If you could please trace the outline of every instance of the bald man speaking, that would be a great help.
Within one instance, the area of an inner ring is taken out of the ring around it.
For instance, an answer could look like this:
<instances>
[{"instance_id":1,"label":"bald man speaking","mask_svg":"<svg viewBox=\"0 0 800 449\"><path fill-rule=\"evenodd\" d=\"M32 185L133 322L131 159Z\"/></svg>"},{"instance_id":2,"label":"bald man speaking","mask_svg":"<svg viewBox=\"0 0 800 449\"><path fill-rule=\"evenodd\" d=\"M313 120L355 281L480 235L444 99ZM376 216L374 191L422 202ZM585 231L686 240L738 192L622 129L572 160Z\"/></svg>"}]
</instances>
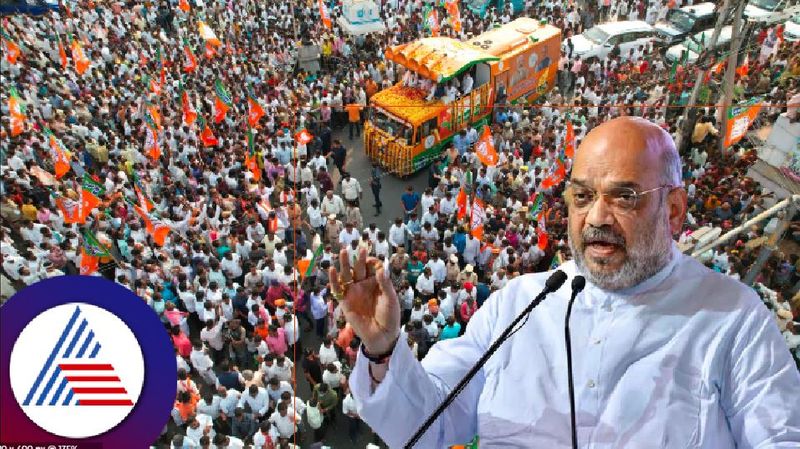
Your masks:
<instances>
[{"instance_id":1,"label":"bald man speaking","mask_svg":"<svg viewBox=\"0 0 800 449\"><path fill-rule=\"evenodd\" d=\"M571 278L583 274L588 284L575 301L570 318L578 444L582 448L800 448L800 376L770 313L750 287L710 270L677 250L672 237L680 232L687 209L679 156L670 135L645 119L626 117L603 123L588 134L578 149L566 194L569 211L569 243L574 259L559 267ZM392 448L401 447L508 325L542 289L549 273L528 274L514 279L490 297L470 321L463 337L437 343L420 364L404 342L398 342L400 315L399 302L386 273L362 252L352 268L343 253L341 273L331 270L332 288L363 345L350 381L362 417ZM570 293L569 282L545 299L526 323L492 358L423 437L416 447L437 449L467 442L479 434L481 448L570 448L571 434L564 323Z\"/></svg>"}]
</instances>

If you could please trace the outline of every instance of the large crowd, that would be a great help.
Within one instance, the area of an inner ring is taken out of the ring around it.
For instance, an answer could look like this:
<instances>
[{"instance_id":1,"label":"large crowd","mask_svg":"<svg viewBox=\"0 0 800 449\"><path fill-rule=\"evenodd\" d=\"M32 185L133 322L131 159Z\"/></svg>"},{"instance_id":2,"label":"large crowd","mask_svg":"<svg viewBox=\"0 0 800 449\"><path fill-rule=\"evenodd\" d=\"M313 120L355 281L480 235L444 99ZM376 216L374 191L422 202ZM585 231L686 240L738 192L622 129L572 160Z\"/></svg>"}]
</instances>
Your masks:
<instances>
[{"instance_id":1,"label":"large crowd","mask_svg":"<svg viewBox=\"0 0 800 449\"><path fill-rule=\"evenodd\" d=\"M465 131L428 169L428 187L420 192L409 185L400 198L380 198L380 184L389 182L377 167L369 179L357 179L347 172L347 160L367 156L351 149L353 128L363 123L370 96L402 79L403 69L381 58L386 47L425 36L421 1L386 0L380 10L388 31L355 39L344 34L333 19L333 29L323 27L316 2L242 1L135 2L83 0L41 17L13 16L3 19L4 37L21 47L17 63L2 59L1 232L2 297L43 278L80 272L87 230L110 252L100 255L94 275L113 280L137 293L161 318L175 345L178 390L170 420L156 445L175 448L316 447L341 437L355 441L366 432L346 382L360 343L330 292L327 269L364 247L386 264L403 307L403 337L420 359L439 340L458 337L487 297L520 274L546 270L571 257L566 240L567 209L562 196L564 183L541 188L565 142L566 120L573 121L577 142L598 123L619 115L643 115L676 135L697 66L685 65L672 74L654 48L641 48L626 62L616 56L584 63L565 49L555 86L537 106L497 107L491 127L499 164L486 168L473 152L478 130ZM775 199L747 174L758 154L748 139L721 152L718 118L714 110L698 109L689 144L682 150L683 178L689 198L689 214L680 243L690 242L692 232L708 226L729 230L765 210ZM443 20L441 34L466 39L522 14L546 20L565 31L565 39L604 20L638 18L653 23L682 1L527 1L523 13L491 8L483 19L461 6L463 26L458 34ZM752 54L748 75L736 77L736 99L762 94L769 105L761 114L765 124L786 111L787 100L798 93L800 69L797 47L786 41L762 58L762 35L743 50ZM773 253L755 283L800 364L800 301L794 289L800 279L796 224L786 247ZM752 227L735 239L701 256L703 262L717 271L742 279L756 260L765 237L778 225L776 218ZM81 201L85 175L105 192L83 223L65 223L65 203ZM487 203L483 239L472 236L467 217L458 219L457 198L460 190ZM90 64L83 76L62 62L59 45L81 42ZM12 137L8 86L14 86L25 107L25 131ZM321 55L318 73L295 67L299 43L319 45ZM388 226L378 226L367 217L372 198L379 213L382 200L398 213ZM56 179L51 131L70 157L67 172ZM214 120L217 79L230 93L230 109L220 121ZM248 98L257 100L265 112L253 130L248 127ZM153 119L158 119L158 158L146 152ZM197 31L200 20L216 32L221 45L210 45ZM700 95L709 101L722 80L715 74ZM186 124L187 95L190 106L201 120ZM193 49L196 69L188 71L186 47ZM305 129L314 139L300 144L294 136ZM542 219L548 238L541 246Z\"/></svg>"}]
</instances>

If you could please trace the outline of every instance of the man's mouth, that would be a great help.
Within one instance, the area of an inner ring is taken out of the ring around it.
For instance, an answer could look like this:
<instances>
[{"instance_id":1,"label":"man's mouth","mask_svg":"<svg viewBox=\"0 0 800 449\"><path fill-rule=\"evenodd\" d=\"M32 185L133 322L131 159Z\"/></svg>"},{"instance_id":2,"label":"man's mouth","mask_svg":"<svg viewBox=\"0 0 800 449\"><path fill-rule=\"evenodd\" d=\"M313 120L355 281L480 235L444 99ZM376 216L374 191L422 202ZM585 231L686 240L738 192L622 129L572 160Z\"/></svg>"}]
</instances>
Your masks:
<instances>
[{"instance_id":1,"label":"man's mouth","mask_svg":"<svg viewBox=\"0 0 800 449\"><path fill-rule=\"evenodd\" d=\"M620 243L614 241L594 238L596 239L587 240L584 245L585 250L590 256L599 257L608 257L620 251L624 251L624 246Z\"/></svg>"}]
</instances>

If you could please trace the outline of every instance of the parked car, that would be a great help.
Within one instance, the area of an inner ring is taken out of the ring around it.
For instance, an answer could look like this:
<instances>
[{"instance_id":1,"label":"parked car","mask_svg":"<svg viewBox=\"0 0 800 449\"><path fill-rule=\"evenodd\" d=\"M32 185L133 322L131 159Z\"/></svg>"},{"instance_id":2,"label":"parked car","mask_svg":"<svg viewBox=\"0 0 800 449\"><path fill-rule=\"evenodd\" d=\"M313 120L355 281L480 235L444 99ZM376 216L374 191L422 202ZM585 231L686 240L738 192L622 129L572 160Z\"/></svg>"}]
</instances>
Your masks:
<instances>
[{"instance_id":1,"label":"parked car","mask_svg":"<svg viewBox=\"0 0 800 449\"><path fill-rule=\"evenodd\" d=\"M796 14L800 13L800 0L750 0L746 6L744 11L744 15L749 21L758 22L763 25L767 25L784 22Z\"/></svg>"},{"instance_id":2,"label":"parked car","mask_svg":"<svg viewBox=\"0 0 800 449\"><path fill-rule=\"evenodd\" d=\"M593 27L581 34L570 38L574 54L584 60L594 58L604 58L616 48L622 59L627 59L630 49L646 46L655 40L656 32L652 26L643 21L618 21L604 23Z\"/></svg>"},{"instance_id":3,"label":"parked car","mask_svg":"<svg viewBox=\"0 0 800 449\"><path fill-rule=\"evenodd\" d=\"M715 29L711 28L698 33L686 39L683 43L670 47L665 54L665 58L668 64L672 64L676 61L680 61L684 51L688 52L686 61L689 63L695 63L698 59L703 50L707 48L714 30ZM720 31L720 34L713 50L715 54L719 55L725 53L730 46L732 38L732 26L724 26Z\"/></svg>"},{"instance_id":4,"label":"parked car","mask_svg":"<svg viewBox=\"0 0 800 449\"><path fill-rule=\"evenodd\" d=\"M669 11L664 22L656 23L655 28L658 34L659 39L665 48L680 43L689 36L702 30L714 27L717 19L716 5L711 2L705 2L690 6L686 6L678 9L673 9Z\"/></svg>"},{"instance_id":5,"label":"parked car","mask_svg":"<svg viewBox=\"0 0 800 449\"><path fill-rule=\"evenodd\" d=\"M800 13L793 16L790 20L785 23L784 34L784 39L789 42L795 42L800 41Z\"/></svg>"},{"instance_id":6,"label":"parked car","mask_svg":"<svg viewBox=\"0 0 800 449\"><path fill-rule=\"evenodd\" d=\"M35 16L42 15L50 11L57 11L59 8L59 0L0 0L0 15L23 14L33 15Z\"/></svg>"}]
</instances>

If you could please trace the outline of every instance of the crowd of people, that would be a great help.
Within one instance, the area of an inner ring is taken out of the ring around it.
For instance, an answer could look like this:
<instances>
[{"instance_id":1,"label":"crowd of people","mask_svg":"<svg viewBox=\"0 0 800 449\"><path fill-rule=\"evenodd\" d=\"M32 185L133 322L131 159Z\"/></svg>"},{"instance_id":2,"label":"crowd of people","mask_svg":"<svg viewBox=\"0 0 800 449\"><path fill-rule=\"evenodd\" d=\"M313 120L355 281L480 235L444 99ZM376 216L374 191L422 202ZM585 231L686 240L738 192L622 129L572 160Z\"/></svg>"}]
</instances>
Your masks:
<instances>
[{"instance_id":1,"label":"crowd of people","mask_svg":"<svg viewBox=\"0 0 800 449\"><path fill-rule=\"evenodd\" d=\"M175 407L157 445L179 448L316 447L345 435L355 442L366 431L346 382L360 343L330 292L327 269L365 247L388 266L403 309L403 337L420 359L439 340L458 337L487 297L518 275L548 269L569 258L563 183L541 188L565 144L566 120L573 121L577 143L595 125L618 115L643 115L678 136L682 111L698 66L682 66L672 75L655 48L638 48L631 57L580 62L565 45L556 87L535 107L497 107L491 132L500 158L496 166L482 166L473 149L479 130L465 130L428 170L429 187L419 192L409 185L400 198L382 199L403 208L390 223L369 223L362 187L380 185L382 174L360 180L347 173L347 159L367 156L348 149L372 94L403 79L403 69L381 59L385 47L426 36L420 1L387 0L381 6L387 32L358 39L345 36L335 23L330 31L321 24L316 2L240 1L137 2L82 0L40 17L12 16L3 20L4 39L20 46L19 60L0 64L4 85L14 86L25 107L25 131L12 136L8 89L2 89L1 256L3 296L43 278L80 272L87 229L110 251L100 256L95 273L132 289L158 313L174 342L178 367ZM729 230L766 209L774 198L747 174L758 155L748 140L720 151L716 112L702 109L690 118L697 123L682 156L690 209L681 243L690 242L692 232L707 226ZM528 2L523 12L492 9L481 19L462 5L463 28L458 34L443 20L441 34L467 39L521 14L544 19L565 30L565 39L603 20L634 18L655 21L682 1ZM786 41L762 60L760 42L753 42L749 74L736 79L736 98L764 95L764 121L776 117L799 88L800 61L796 47ZM773 253L755 282L800 364L800 303L796 290L800 274L796 225L787 248ZM736 239L701 256L709 267L737 278L745 277L776 220L754 226ZM103 188L101 203L80 223L65 223L64 199L80 203L85 175ZM472 235L467 215L459 220L457 198L460 190L485 202L487 215L481 240ZM295 47L304 38L321 47L321 70L317 73L294 69ZM90 64L84 75L77 74L71 58L64 67L60 47L80 42ZM217 79L227 88L232 100L225 118L214 120ZM69 153L68 170L55 178L53 144L48 129ZM154 157L145 150L156 106L160 155ZM248 128L248 99L255 99L265 111L253 130ZM197 32L200 20L216 31L221 44L211 44ZM203 122L186 123L187 102ZM703 94L709 100L720 80L713 76ZM306 129L314 139L300 144L294 136ZM197 68L187 70L187 47L193 51ZM169 232L157 238L154 222ZM349 139L340 136L350 121ZM379 191L374 206L380 213Z\"/></svg>"}]
</instances>

